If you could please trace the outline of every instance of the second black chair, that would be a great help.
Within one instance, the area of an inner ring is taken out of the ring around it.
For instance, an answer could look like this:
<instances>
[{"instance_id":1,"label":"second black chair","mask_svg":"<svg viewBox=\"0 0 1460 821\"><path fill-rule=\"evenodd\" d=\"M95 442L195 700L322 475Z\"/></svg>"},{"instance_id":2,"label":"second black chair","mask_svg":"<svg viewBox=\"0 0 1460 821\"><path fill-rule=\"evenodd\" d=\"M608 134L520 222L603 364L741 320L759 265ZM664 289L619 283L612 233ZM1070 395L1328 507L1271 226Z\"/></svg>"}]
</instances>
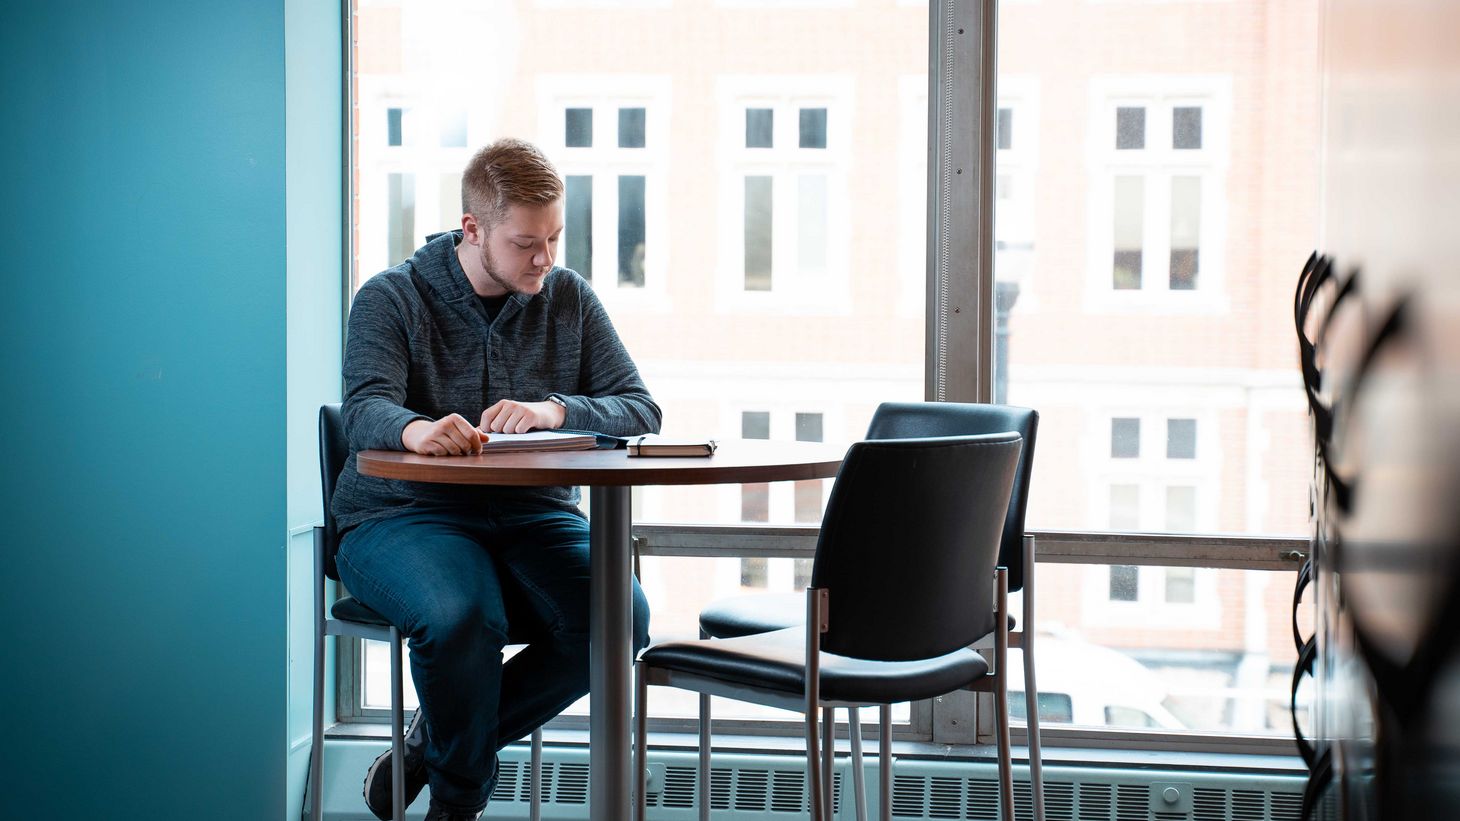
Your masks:
<instances>
[{"instance_id":1,"label":"second black chair","mask_svg":"<svg viewBox=\"0 0 1460 821\"><path fill-rule=\"evenodd\" d=\"M1008 569L1008 591L1024 591L1021 629L1010 632L1011 643L1021 648L1024 668L1029 757L1035 821L1043 821L1042 780L1033 648L1033 539L1024 532L1038 425L1038 413L1031 409L1005 405L935 402L886 403L879 405L867 430L866 440L977 435L1012 431L1021 435L1023 444L1000 540L998 564ZM773 632L804 623L805 600L800 592L738 595L714 601L702 610L699 621L702 638L728 638ZM866 821L865 792L861 767L854 764L862 759L860 716L855 708L848 709L853 785L857 821ZM709 696L700 696L700 726L709 727ZM701 746L708 746L707 738L701 738Z\"/></svg>"}]
</instances>

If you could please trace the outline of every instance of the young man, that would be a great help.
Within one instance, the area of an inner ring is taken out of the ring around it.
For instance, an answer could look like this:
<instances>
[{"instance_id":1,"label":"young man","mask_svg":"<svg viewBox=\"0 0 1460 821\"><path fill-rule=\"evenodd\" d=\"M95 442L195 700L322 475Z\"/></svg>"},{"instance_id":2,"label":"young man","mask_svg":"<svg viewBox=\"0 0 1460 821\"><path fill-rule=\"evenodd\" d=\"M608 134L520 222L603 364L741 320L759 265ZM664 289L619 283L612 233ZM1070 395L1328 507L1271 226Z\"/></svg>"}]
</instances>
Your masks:
<instances>
[{"instance_id":1,"label":"young man","mask_svg":"<svg viewBox=\"0 0 1460 821\"><path fill-rule=\"evenodd\" d=\"M411 673L421 704L407 731L405 780L407 805L430 783L430 819L477 819L497 780L497 750L535 729L588 691L589 537L575 487L479 488L376 479L358 473L353 452L392 448L430 455L479 453L478 429L491 433L567 427L623 435L658 431L661 416L597 297L578 274L553 265L563 224L563 182L541 151L519 140L503 140L478 151L464 171L462 230L434 236L407 261L372 278L358 292L350 313L344 364L344 422L352 453L339 479L332 506L343 535L338 556L339 576L351 593L400 627L408 638ZM388 752L373 763L364 782L366 803L381 820L391 817L391 760ZM634 640L636 651L647 643L648 603L634 584ZM513 632L542 636L503 664L510 609Z\"/></svg>"}]
</instances>

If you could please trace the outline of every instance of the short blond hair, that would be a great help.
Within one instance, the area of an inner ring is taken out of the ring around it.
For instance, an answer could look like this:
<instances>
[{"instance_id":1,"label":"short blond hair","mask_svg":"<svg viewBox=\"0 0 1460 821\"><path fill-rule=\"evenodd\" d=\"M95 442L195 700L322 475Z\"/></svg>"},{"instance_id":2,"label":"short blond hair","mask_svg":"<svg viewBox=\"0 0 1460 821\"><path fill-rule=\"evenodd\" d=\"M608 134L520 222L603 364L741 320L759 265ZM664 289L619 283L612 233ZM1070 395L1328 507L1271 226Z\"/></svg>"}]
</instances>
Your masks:
<instances>
[{"instance_id":1,"label":"short blond hair","mask_svg":"<svg viewBox=\"0 0 1460 821\"><path fill-rule=\"evenodd\" d=\"M488 230L503 220L510 205L548 205L563 198L564 184L554 166L537 147L521 139L507 138L497 141L479 150L468 163L462 177L462 213L470 214Z\"/></svg>"}]
</instances>

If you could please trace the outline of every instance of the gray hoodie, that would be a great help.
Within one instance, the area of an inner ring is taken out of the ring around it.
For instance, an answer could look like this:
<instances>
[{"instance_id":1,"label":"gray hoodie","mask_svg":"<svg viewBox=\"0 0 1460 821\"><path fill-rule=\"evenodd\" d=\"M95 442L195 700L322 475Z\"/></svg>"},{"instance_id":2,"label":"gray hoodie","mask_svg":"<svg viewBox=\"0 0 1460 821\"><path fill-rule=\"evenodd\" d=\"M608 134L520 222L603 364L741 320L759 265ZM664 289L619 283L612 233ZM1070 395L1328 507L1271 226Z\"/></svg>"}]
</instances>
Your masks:
<instances>
[{"instance_id":1,"label":"gray hoodie","mask_svg":"<svg viewBox=\"0 0 1460 821\"><path fill-rule=\"evenodd\" d=\"M341 530L374 518L425 508L465 507L477 510L501 510L503 505L548 505L576 511L578 489L565 487L509 488L446 485L373 478L358 474L354 452L369 449L403 450L401 431L414 419L437 419L456 412L475 425L485 409L500 400L541 401L555 393L567 405L564 427L624 436L658 431L662 417L596 295L577 273L560 267L552 269L538 295L513 294L490 323L456 256L461 231L434 235L408 260L368 280L357 293L349 316L343 368L345 393L343 419L351 451L336 488L331 507Z\"/></svg>"}]
</instances>

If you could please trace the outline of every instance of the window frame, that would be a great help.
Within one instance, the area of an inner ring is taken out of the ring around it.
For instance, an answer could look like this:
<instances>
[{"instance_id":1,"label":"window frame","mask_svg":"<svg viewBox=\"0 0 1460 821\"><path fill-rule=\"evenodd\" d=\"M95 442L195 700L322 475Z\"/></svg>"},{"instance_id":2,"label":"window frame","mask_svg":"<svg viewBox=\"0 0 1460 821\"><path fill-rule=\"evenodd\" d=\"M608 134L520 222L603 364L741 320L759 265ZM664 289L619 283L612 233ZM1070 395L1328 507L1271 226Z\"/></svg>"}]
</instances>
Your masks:
<instances>
[{"instance_id":1,"label":"window frame","mask_svg":"<svg viewBox=\"0 0 1460 821\"><path fill-rule=\"evenodd\" d=\"M935 401L990 401L993 381L993 210L997 97L995 87L996 5L967 0L933 0L929 4L927 253L924 307L927 317L925 398ZM1279 571L1296 571L1308 554L1305 538L1061 531L1033 531L1037 563L1158 566ZM818 529L815 525L671 525L640 523L633 528L635 546L644 556L808 558L814 555ZM1291 756L1292 738L1191 732L1179 733L1044 726L1041 734L1046 746ZM360 640L336 641L337 720L342 724L386 722L388 710L362 708ZM950 724L965 706L914 703L910 722L894 726L894 739L954 742L961 736ZM364 232L351 173L345 175L343 195L349 218L343 241L349 261L342 309L347 315L360 261L351 251L355 237ZM716 724L725 732L797 736L803 731L796 723L728 720ZM362 93L353 83L354 16L345 15L346 79L341 90L350 111ZM345 117L344 154L351 168L359 165L358 136ZM655 730L693 732L693 720L655 719ZM1204 103L1203 147L1209 146L1216 119ZM586 716L566 716L553 723L563 728L587 728ZM595 0L536 0L541 5L599 5ZM668 92L649 119L669 120ZM1208 235L1203 224L1203 246L1220 247L1222 235ZM1028 743L1022 724L1011 731L1016 744ZM972 215L972 225L953 225L953 214ZM561 119L562 104L542 108ZM977 720L981 731L989 727L986 711ZM1095 440L1108 451L1108 430ZM823 418L827 430L836 430L829 415ZM1199 420L1198 435L1212 427ZM563 166L563 174L575 173L577 166ZM649 230L669 241L668 232ZM833 114L828 105L829 140ZM646 270L645 291L653 279ZM911 78L898 78L905 89ZM736 268L732 282L744 274Z\"/></svg>"}]
</instances>

